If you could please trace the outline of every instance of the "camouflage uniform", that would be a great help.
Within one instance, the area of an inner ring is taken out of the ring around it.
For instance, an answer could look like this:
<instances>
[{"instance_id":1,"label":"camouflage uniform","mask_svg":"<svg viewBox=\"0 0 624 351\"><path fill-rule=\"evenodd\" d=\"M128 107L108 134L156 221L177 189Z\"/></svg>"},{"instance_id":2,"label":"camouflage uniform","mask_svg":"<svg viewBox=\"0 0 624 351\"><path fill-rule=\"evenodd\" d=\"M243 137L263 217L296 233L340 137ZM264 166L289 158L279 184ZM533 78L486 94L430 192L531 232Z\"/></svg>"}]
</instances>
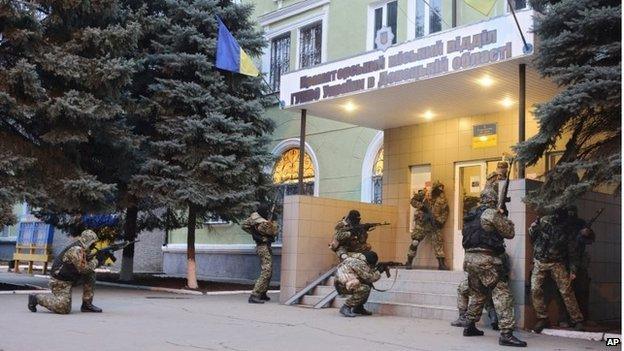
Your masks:
<instances>
[{"instance_id":1,"label":"camouflage uniform","mask_svg":"<svg viewBox=\"0 0 624 351\"><path fill-rule=\"evenodd\" d=\"M86 230L81 235L77 241L66 247L63 254L60 258L65 264L72 265L80 275L78 279L71 281L60 279L58 276L58 271L53 270L51 273L52 277L49 282L49 286L51 290L52 294L36 294L36 303L45 307L53 312L61 314L68 314L71 310L72 287L82 283L83 287L83 304L91 305L94 296L95 276L95 269L98 265L98 260L94 258L87 260L88 251L97 240L97 236L92 230Z\"/></svg>"},{"instance_id":2,"label":"camouflage uniform","mask_svg":"<svg viewBox=\"0 0 624 351\"><path fill-rule=\"evenodd\" d=\"M490 294L499 319L499 327L502 334L511 333L515 327L514 302L508 282L509 276L501 254L494 253L490 250L479 247L466 249L464 264L464 269L468 274L468 281L471 292L471 297L466 316L468 321L474 323L479 321L485 304ZM497 197L495 192L490 189L484 189L481 196L482 206L487 206L480 216L480 226L487 233L497 232L503 239L512 239L515 235L513 222L503 216L495 209L495 205Z\"/></svg>"},{"instance_id":3,"label":"camouflage uniform","mask_svg":"<svg viewBox=\"0 0 624 351\"><path fill-rule=\"evenodd\" d=\"M486 182L484 187L484 191L494 191L498 196L499 186L499 181L507 179L508 166L508 162L498 162L496 171L490 173L486 178Z\"/></svg>"},{"instance_id":4,"label":"camouflage uniform","mask_svg":"<svg viewBox=\"0 0 624 351\"><path fill-rule=\"evenodd\" d=\"M460 315L465 315L469 306L470 290L467 277L459 283L457 290L457 305ZM496 316L495 308L491 296L488 296L486 301L484 307L490 317Z\"/></svg>"},{"instance_id":5,"label":"camouflage uniform","mask_svg":"<svg viewBox=\"0 0 624 351\"><path fill-rule=\"evenodd\" d=\"M256 243L256 252L260 260L261 267L261 271L252 291L252 295L259 297L265 295L268 290L272 275L272 271L273 259L272 255L271 244L274 240L278 232L275 224L262 217L258 212L254 212L243 222L242 227L245 231L254 233L254 240Z\"/></svg>"},{"instance_id":6,"label":"camouflage uniform","mask_svg":"<svg viewBox=\"0 0 624 351\"><path fill-rule=\"evenodd\" d=\"M347 230L349 224L346 217L344 217L336 224L335 229L334 237L330 247L336 254L340 261L344 260L348 256L353 253L360 253L371 250L371 245L367 243L368 231L364 231L355 236L351 230Z\"/></svg>"},{"instance_id":7,"label":"camouflage uniform","mask_svg":"<svg viewBox=\"0 0 624 351\"><path fill-rule=\"evenodd\" d=\"M571 237L566 231L565 219L556 214L543 217L535 221L529 228L529 234L533 247L534 265L531 278L531 292L533 305L538 319L547 319L546 303L544 297L544 282L549 274L555 282L573 323L580 323L583 319L571 285L570 273L576 273L578 265L576 246L576 236ZM566 268L566 262L569 262L570 274Z\"/></svg>"},{"instance_id":8,"label":"camouflage uniform","mask_svg":"<svg viewBox=\"0 0 624 351\"><path fill-rule=\"evenodd\" d=\"M439 182L435 182L432 187L432 192L440 192L429 199L420 191L413 196L410 202L411 206L415 209L414 220L414 227L411 233L411 237L412 241L408 250L408 265L410 265L416 254L419 245L429 234L436 257L442 260L445 256L443 248L443 241L441 233L441 229L447 221L449 214L449 207L443 189L443 185Z\"/></svg>"},{"instance_id":9,"label":"camouflage uniform","mask_svg":"<svg viewBox=\"0 0 624 351\"><path fill-rule=\"evenodd\" d=\"M345 305L352 308L363 305L368 299L371 289L371 285L382 277L380 273L368 264L365 258L359 257L348 257L340 263L337 269L335 277L336 281L336 287L338 292L343 295L350 295L346 301Z\"/></svg>"}]
</instances>

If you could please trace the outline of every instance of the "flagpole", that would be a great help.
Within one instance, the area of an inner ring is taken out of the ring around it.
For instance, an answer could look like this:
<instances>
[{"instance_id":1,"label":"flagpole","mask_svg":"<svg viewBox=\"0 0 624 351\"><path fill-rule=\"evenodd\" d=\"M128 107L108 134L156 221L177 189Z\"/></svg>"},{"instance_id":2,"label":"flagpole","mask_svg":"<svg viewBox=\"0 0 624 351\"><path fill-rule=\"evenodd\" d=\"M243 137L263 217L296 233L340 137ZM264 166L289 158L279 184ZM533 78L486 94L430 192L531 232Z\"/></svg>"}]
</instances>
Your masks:
<instances>
[{"instance_id":1,"label":"flagpole","mask_svg":"<svg viewBox=\"0 0 624 351\"><path fill-rule=\"evenodd\" d=\"M530 47L526 40L518 21L514 8L512 5L511 0L507 0L508 5L511 13L512 13L513 17L524 44L524 49L525 53L529 52L530 51Z\"/></svg>"},{"instance_id":2,"label":"flagpole","mask_svg":"<svg viewBox=\"0 0 624 351\"><path fill-rule=\"evenodd\" d=\"M261 71L259 75L261 76L262 80L270 92L269 94L272 95L274 95L278 103L278 107L282 107L282 104L280 98L279 100L279 96L275 95L275 91L273 91L272 87L267 81Z\"/></svg>"}]
</instances>

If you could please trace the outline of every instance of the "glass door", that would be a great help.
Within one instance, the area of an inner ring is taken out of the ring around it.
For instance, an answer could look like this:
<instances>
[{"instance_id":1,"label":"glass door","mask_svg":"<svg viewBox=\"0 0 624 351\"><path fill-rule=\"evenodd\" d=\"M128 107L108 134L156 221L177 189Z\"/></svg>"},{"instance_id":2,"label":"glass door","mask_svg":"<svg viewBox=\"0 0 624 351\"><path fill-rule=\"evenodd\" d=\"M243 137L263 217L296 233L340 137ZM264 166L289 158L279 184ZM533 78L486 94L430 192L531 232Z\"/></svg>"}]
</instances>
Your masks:
<instances>
[{"instance_id":1,"label":"glass door","mask_svg":"<svg viewBox=\"0 0 624 351\"><path fill-rule=\"evenodd\" d=\"M454 236L453 270L463 270L464 251L462 245L462 239L463 217L474 207L478 204L480 193L485 184L488 168L492 166L486 161L475 161L471 162L464 162L455 164L455 183L454 204L454 224L453 228L455 237Z\"/></svg>"}]
</instances>

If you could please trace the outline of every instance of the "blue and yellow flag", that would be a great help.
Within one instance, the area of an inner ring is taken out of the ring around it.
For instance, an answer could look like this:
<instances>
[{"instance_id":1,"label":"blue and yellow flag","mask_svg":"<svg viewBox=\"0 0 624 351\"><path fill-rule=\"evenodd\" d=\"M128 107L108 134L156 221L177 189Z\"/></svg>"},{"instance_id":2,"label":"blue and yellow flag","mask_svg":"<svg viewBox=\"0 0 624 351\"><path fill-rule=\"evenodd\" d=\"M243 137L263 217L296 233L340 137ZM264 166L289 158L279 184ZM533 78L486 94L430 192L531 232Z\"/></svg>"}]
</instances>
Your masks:
<instances>
[{"instance_id":1,"label":"blue and yellow flag","mask_svg":"<svg viewBox=\"0 0 624 351\"><path fill-rule=\"evenodd\" d=\"M492 10L496 4L497 0L464 0L465 3L469 6L485 16L489 16L492 11Z\"/></svg>"},{"instance_id":2,"label":"blue and yellow flag","mask_svg":"<svg viewBox=\"0 0 624 351\"><path fill-rule=\"evenodd\" d=\"M216 56L216 68L239 73L251 76L258 76L259 72L252 60L241 48L235 39L219 17L217 17L219 27L218 28L218 32Z\"/></svg>"}]
</instances>

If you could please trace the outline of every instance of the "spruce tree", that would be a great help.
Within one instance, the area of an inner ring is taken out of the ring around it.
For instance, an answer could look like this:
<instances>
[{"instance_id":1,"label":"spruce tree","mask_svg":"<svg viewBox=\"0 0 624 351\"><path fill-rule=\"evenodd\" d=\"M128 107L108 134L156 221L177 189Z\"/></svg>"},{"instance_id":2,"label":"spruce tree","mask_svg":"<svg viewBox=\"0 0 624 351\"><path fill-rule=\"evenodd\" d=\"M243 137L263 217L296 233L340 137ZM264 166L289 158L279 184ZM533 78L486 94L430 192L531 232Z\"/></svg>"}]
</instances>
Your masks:
<instances>
[{"instance_id":1,"label":"spruce tree","mask_svg":"<svg viewBox=\"0 0 624 351\"><path fill-rule=\"evenodd\" d=\"M116 210L117 178L123 158L138 145L126 123L122 104L124 90L130 84L135 65L133 55L139 30L138 25L124 21L125 14L116 0L106 0L97 2L60 0L36 1L7 0L0 4L0 130L7 138L0 138L0 149L14 149L11 156L28 161L30 168L19 177L25 188L37 195L28 199L41 217L54 224L61 224L73 215Z\"/></svg>"},{"instance_id":2,"label":"spruce tree","mask_svg":"<svg viewBox=\"0 0 624 351\"><path fill-rule=\"evenodd\" d=\"M544 183L538 191L528 194L527 202L547 210L569 204L584 193L598 186L609 186L619 190L621 180L621 2L613 0L532 0L531 5L541 14L535 18L535 32L539 39L539 50L536 54L535 64L540 73L560 86L561 90L552 100L536 106L535 116L539 124L539 133L514 147L520 161L532 166L548 151L552 149L560 138L568 138L562 158L546 175Z\"/></svg>"},{"instance_id":3,"label":"spruce tree","mask_svg":"<svg viewBox=\"0 0 624 351\"><path fill-rule=\"evenodd\" d=\"M270 157L266 149L267 137L274 127L269 119L262 116L264 98L261 78L254 78L215 69L214 65L218 24L215 15L220 16L244 50L253 57L259 55L265 43L262 35L249 19L253 8L228 1L197 0L135 2L133 8L143 12L143 35L140 41L143 60L137 73L133 91L136 105L133 110L138 119L150 119L154 128L150 133L148 159L143 168L143 175L135 177L137 189L158 203L164 203L187 213L187 286L197 288L195 260L195 228L210 216L218 216L225 220L237 220L247 213L255 203L258 188L265 185L266 178L261 175Z\"/></svg>"}]
</instances>

